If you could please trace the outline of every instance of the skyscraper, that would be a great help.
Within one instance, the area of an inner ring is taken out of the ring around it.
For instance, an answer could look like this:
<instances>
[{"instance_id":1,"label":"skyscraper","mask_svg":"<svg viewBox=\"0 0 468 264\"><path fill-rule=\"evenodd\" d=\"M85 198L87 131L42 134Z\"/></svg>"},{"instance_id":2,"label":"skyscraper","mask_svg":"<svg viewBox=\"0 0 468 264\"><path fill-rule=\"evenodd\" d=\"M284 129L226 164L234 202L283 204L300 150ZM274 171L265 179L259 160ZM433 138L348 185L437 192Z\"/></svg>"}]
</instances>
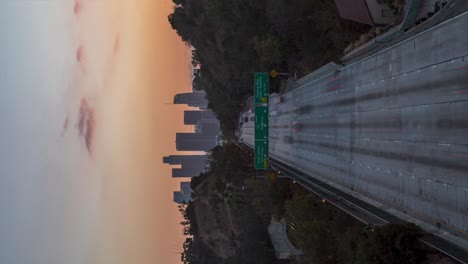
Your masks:
<instances>
[{"instance_id":1,"label":"skyscraper","mask_svg":"<svg viewBox=\"0 0 468 264\"><path fill-rule=\"evenodd\" d=\"M176 133L176 149L180 151L207 151L215 147L217 143L216 136L211 135L207 135L196 133Z\"/></svg>"},{"instance_id":2,"label":"skyscraper","mask_svg":"<svg viewBox=\"0 0 468 264\"><path fill-rule=\"evenodd\" d=\"M200 169L192 168L173 168L172 171L172 177L176 178L183 177L196 177L200 175L201 171Z\"/></svg>"},{"instance_id":3,"label":"skyscraper","mask_svg":"<svg viewBox=\"0 0 468 264\"><path fill-rule=\"evenodd\" d=\"M190 195L185 195L180 191L174 191L173 194L173 200L174 202L179 204L184 203L188 203L191 199Z\"/></svg>"},{"instance_id":4,"label":"skyscraper","mask_svg":"<svg viewBox=\"0 0 468 264\"><path fill-rule=\"evenodd\" d=\"M198 121L202 119L202 117L203 111L184 111L184 124L187 125L193 125L197 124Z\"/></svg>"},{"instance_id":5,"label":"skyscraper","mask_svg":"<svg viewBox=\"0 0 468 264\"><path fill-rule=\"evenodd\" d=\"M208 103L207 99L205 97L205 93L203 92L198 92L196 93L186 93L176 94L174 98L174 104L186 104L192 107L196 107L205 108L207 107Z\"/></svg>"},{"instance_id":6,"label":"skyscraper","mask_svg":"<svg viewBox=\"0 0 468 264\"><path fill-rule=\"evenodd\" d=\"M196 132L202 134L200 135L209 136L207 135L216 137L220 132L220 130L219 123L203 123L199 122L196 126Z\"/></svg>"},{"instance_id":7,"label":"skyscraper","mask_svg":"<svg viewBox=\"0 0 468 264\"><path fill-rule=\"evenodd\" d=\"M169 155L171 156L167 156L163 157L163 162L167 164L174 165L181 165L182 168L203 168L206 161L208 157L207 155Z\"/></svg>"},{"instance_id":8,"label":"skyscraper","mask_svg":"<svg viewBox=\"0 0 468 264\"><path fill-rule=\"evenodd\" d=\"M216 119L217 121L217 118L213 111L210 109L206 109L202 114L202 118L203 120L208 119Z\"/></svg>"},{"instance_id":9,"label":"skyscraper","mask_svg":"<svg viewBox=\"0 0 468 264\"><path fill-rule=\"evenodd\" d=\"M180 184L180 188L183 194L187 194L190 195L192 191L191 187L191 183L189 182L181 182Z\"/></svg>"},{"instance_id":10,"label":"skyscraper","mask_svg":"<svg viewBox=\"0 0 468 264\"><path fill-rule=\"evenodd\" d=\"M181 203L187 203L191 200L191 196L192 190L190 184L190 182L181 182L180 185L180 191L174 191L173 194L173 201L180 204Z\"/></svg>"},{"instance_id":11,"label":"skyscraper","mask_svg":"<svg viewBox=\"0 0 468 264\"><path fill-rule=\"evenodd\" d=\"M187 125L195 125L199 122L210 123L217 123L219 122L215 114L209 109L202 111L195 110L195 111L192 110L184 111L184 124Z\"/></svg>"}]
</instances>

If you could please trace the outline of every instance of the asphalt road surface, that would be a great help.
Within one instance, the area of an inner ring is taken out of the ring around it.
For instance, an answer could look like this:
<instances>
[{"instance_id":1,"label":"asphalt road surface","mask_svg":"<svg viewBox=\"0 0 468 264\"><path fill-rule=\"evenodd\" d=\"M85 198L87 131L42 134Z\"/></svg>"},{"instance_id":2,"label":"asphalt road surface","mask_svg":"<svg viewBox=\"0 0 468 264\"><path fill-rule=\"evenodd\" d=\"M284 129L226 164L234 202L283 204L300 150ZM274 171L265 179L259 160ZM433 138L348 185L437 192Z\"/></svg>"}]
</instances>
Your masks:
<instances>
[{"instance_id":1,"label":"asphalt road surface","mask_svg":"<svg viewBox=\"0 0 468 264\"><path fill-rule=\"evenodd\" d=\"M468 12L452 19L396 45L316 80L298 80L296 89L283 95L282 103L275 99L275 95L270 97L270 125L269 130L270 156L294 167L317 175L368 196L394 205L413 215L433 220L468 235ZM253 146L254 130L253 123L242 126L241 138L244 143Z\"/></svg>"}]
</instances>

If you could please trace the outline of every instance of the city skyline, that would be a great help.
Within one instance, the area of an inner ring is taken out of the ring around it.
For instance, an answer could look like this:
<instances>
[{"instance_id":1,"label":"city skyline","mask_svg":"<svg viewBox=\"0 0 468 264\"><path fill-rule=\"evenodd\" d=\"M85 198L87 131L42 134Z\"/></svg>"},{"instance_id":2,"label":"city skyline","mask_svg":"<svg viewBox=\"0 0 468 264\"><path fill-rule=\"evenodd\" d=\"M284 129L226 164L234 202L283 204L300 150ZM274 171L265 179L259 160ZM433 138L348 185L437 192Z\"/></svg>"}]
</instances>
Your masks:
<instances>
[{"instance_id":1,"label":"city skyline","mask_svg":"<svg viewBox=\"0 0 468 264\"><path fill-rule=\"evenodd\" d=\"M220 133L219 121L210 109L201 109L197 110L188 110L184 111L183 125L194 126L194 132L190 133L184 132L179 132L175 133L176 151L208 151L217 145L219 141L218 137ZM208 156L206 155L171 155L163 157L163 163L171 165L179 165L180 167L171 169L171 178L189 178L198 176L201 172L205 171L209 167ZM180 93L175 95L173 100L174 104L186 104L189 106L207 106L207 101L203 92L191 92L186 93Z\"/></svg>"}]
</instances>

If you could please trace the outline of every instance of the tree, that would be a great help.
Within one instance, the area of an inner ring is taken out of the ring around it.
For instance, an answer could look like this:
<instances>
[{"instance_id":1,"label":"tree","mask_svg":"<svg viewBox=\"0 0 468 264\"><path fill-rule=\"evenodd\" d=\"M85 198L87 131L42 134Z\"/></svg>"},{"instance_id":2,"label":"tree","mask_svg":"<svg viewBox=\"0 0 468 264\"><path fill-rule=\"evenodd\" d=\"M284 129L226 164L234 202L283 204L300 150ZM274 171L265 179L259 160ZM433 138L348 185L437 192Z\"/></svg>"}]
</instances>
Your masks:
<instances>
[{"instance_id":1,"label":"tree","mask_svg":"<svg viewBox=\"0 0 468 264\"><path fill-rule=\"evenodd\" d=\"M418 227L413 224L400 225L392 224L380 227L374 228L372 232L367 231L365 236L362 237L358 243L355 255L354 263L360 263L364 264L369 263L389 264L394 263L410 264L425 263L425 254L421 247L421 242L417 241L422 231Z\"/></svg>"},{"instance_id":2,"label":"tree","mask_svg":"<svg viewBox=\"0 0 468 264\"><path fill-rule=\"evenodd\" d=\"M193 81L194 89L206 91L210 108L215 112L220 120L223 134L228 137L234 137L238 113L241 109L240 104L245 98L252 95L253 72L271 70L273 66L277 71L283 71L304 73L329 62L330 59L337 59L350 40L358 36L349 30L357 27L343 27L344 23L340 18L333 1L293 1L209 0L173 0L176 6L168 18L170 24L184 42L194 48L192 52L192 66L201 67L203 79L197 77Z\"/></svg>"},{"instance_id":3,"label":"tree","mask_svg":"<svg viewBox=\"0 0 468 264\"><path fill-rule=\"evenodd\" d=\"M194 80L193 78L192 85L193 89L199 91L203 90L202 83L202 79L199 75L195 75Z\"/></svg>"},{"instance_id":4,"label":"tree","mask_svg":"<svg viewBox=\"0 0 468 264\"><path fill-rule=\"evenodd\" d=\"M185 264L193 263L194 256L193 255L193 239L191 238L186 238L185 242L183 244L183 251L181 254L181 262Z\"/></svg>"},{"instance_id":5,"label":"tree","mask_svg":"<svg viewBox=\"0 0 468 264\"><path fill-rule=\"evenodd\" d=\"M173 3L177 6L182 7L184 6L186 1L184 0L173 0Z\"/></svg>"},{"instance_id":6,"label":"tree","mask_svg":"<svg viewBox=\"0 0 468 264\"><path fill-rule=\"evenodd\" d=\"M199 66L200 64L200 58L196 51L197 50L192 50L191 61L192 66L195 67Z\"/></svg>"},{"instance_id":7,"label":"tree","mask_svg":"<svg viewBox=\"0 0 468 264\"><path fill-rule=\"evenodd\" d=\"M263 38L258 38L260 37L256 36L254 38L255 51L256 50L261 62L265 65L271 67L279 64L283 61L283 57L281 47L281 42L279 38L272 35L268 35Z\"/></svg>"}]
</instances>

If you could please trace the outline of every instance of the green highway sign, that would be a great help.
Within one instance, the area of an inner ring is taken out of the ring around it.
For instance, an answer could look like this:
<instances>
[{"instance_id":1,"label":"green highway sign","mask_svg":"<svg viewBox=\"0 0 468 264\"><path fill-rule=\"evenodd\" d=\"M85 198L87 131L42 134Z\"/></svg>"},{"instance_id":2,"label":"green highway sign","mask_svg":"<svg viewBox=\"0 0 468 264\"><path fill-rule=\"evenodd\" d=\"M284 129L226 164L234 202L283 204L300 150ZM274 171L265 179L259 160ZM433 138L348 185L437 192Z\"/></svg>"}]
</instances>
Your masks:
<instances>
[{"instance_id":1,"label":"green highway sign","mask_svg":"<svg viewBox=\"0 0 468 264\"><path fill-rule=\"evenodd\" d=\"M266 169L268 165L268 150L269 146L268 141L268 106L255 106L255 128L254 132L255 144L254 142L255 148L255 153L254 157L255 161L255 169Z\"/></svg>"},{"instance_id":2,"label":"green highway sign","mask_svg":"<svg viewBox=\"0 0 468 264\"><path fill-rule=\"evenodd\" d=\"M256 106L255 109L255 131L254 129L255 136L255 140L267 140L268 134L268 107L266 106Z\"/></svg>"},{"instance_id":3,"label":"green highway sign","mask_svg":"<svg viewBox=\"0 0 468 264\"><path fill-rule=\"evenodd\" d=\"M255 104L263 104L268 103L269 89L269 74L265 72L258 72L254 74L254 92Z\"/></svg>"},{"instance_id":4,"label":"green highway sign","mask_svg":"<svg viewBox=\"0 0 468 264\"><path fill-rule=\"evenodd\" d=\"M257 169L267 169L268 165L268 157L269 159L268 151L269 147L268 140L268 109L269 87L269 73L265 72L258 72L254 74L254 103L256 104L255 109L255 129L254 133L255 143L254 167Z\"/></svg>"},{"instance_id":5,"label":"green highway sign","mask_svg":"<svg viewBox=\"0 0 468 264\"><path fill-rule=\"evenodd\" d=\"M266 169L268 165L268 141L266 140L256 140L255 143L255 148L254 165L255 169Z\"/></svg>"}]
</instances>

